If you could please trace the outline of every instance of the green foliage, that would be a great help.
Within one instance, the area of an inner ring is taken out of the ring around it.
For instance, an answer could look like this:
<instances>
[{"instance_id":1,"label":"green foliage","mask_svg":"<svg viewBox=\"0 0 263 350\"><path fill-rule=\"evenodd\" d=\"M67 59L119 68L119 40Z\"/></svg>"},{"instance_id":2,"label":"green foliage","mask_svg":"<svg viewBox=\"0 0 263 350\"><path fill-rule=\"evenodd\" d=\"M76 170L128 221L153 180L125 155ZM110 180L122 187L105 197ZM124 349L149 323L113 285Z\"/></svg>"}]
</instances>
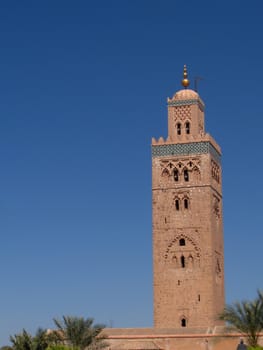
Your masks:
<instances>
[{"instance_id":1,"label":"green foliage","mask_svg":"<svg viewBox=\"0 0 263 350\"><path fill-rule=\"evenodd\" d=\"M79 350L79 348L76 348L72 347L74 348L61 344L55 344L57 345L52 345L48 346L46 350Z\"/></svg>"},{"instance_id":2,"label":"green foliage","mask_svg":"<svg viewBox=\"0 0 263 350\"><path fill-rule=\"evenodd\" d=\"M263 347L259 346L255 346L257 347L248 347L248 350L263 350Z\"/></svg>"},{"instance_id":3,"label":"green foliage","mask_svg":"<svg viewBox=\"0 0 263 350\"><path fill-rule=\"evenodd\" d=\"M105 337L101 336L101 332L105 326L97 324L98 325L93 325L93 319L91 318L84 319L83 317L63 316L62 320L54 319L54 322L57 328L54 333L59 341L66 344L72 348L79 348L80 350L84 350L85 348L89 348L93 350L101 349L107 345L104 341Z\"/></svg>"},{"instance_id":4,"label":"green foliage","mask_svg":"<svg viewBox=\"0 0 263 350\"><path fill-rule=\"evenodd\" d=\"M23 329L21 333L17 334L13 335L15 336L10 336L10 340L12 344L13 349L16 350L33 350L33 340L31 335L24 329Z\"/></svg>"},{"instance_id":5,"label":"green foliage","mask_svg":"<svg viewBox=\"0 0 263 350\"><path fill-rule=\"evenodd\" d=\"M100 350L109 345L105 341L105 336L103 336L101 332L105 326L101 324L93 324L93 319L89 318L85 319L82 317L63 316L62 320L54 319L54 322L57 328L56 330L50 331L40 328L37 330L35 335L32 335L24 329L21 332L10 337L11 346L3 346L0 350L85 350Z\"/></svg>"},{"instance_id":6,"label":"green foliage","mask_svg":"<svg viewBox=\"0 0 263 350\"><path fill-rule=\"evenodd\" d=\"M23 329L21 333L10 336L10 340L12 344L12 345L11 349L16 350L46 350L47 347L52 343L50 335L49 335L45 329L43 329L39 328L36 332L35 336L33 336L24 329Z\"/></svg>"},{"instance_id":7,"label":"green foliage","mask_svg":"<svg viewBox=\"0 0 263 350\"><path fill-rule=\"evenodd\" d=\"M46 350L46 348L50 345L51 341L48 334L46 329L43 329L39 328L36 333L35 337L33 339L33 350Z\"/></svg>"},{"instance_id":8,"label":"green foliage","mask_svg":"<svg viewBox=\"0 0 263 350\"><path fill-rule=\"evenodd\" d=\"M231 326L232 326L243 334L247 337L248 343L251 347L255 347L259 345L257 344L259 335L263 328L263 296L262 292L258 291L258 296L255 300L251 301L246 301L236 302L231 305L226 305L224 310L220 316L220 319L225 320Z\"/></svg>"}]
</instances>

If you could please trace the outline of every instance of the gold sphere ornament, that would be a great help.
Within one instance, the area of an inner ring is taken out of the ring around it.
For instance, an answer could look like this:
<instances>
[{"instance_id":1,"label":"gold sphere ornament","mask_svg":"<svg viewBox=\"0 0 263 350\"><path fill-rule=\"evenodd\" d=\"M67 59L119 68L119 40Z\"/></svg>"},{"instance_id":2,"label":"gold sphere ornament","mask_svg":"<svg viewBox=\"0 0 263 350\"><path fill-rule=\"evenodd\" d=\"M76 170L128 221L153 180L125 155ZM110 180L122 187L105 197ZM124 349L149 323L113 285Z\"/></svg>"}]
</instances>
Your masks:
<instances>
[{"instance_id":1,"label":"gold sphere ornament","mask_svg":"<svg viewBox=\"0 0 263 350\"><path fill-rule=\"evenodd\" d=\"M183 78L181 82L181 83L184 88L187 88L190 84L190 82L188 78L187 68L185 64L184 67Z\"/></svg>"}]
</instances>

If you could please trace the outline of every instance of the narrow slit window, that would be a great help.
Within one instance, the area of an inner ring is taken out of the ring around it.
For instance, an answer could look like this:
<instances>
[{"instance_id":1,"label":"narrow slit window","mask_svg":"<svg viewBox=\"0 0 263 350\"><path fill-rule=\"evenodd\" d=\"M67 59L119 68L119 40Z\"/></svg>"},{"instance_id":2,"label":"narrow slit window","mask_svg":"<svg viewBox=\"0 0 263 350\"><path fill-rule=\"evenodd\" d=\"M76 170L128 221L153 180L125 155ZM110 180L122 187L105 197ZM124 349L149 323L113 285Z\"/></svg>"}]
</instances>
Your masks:
<instances>
[{"instance_id":1,"label":"narrow slit window","mask_svg":"<svg viewBox=\"0 0 263 350\"><path fill-rule=\"evenodd\" d=\"M189 173L187 169L185 169L184 172L184 179L187 183L189 180Z\"/></svg>"},{"instance_id":2,"label":"narrow slit window","mask_svg":"<svg viewBox=\"0 0 263 350\"><path fill-rule=\"evenodd\" d=\"M181 125L179 122L177 125L177 135L181 135Z\"/></svg>"},{"instance_id":3,"label":"narrow slit window","mask_svg":"<svg viewBox=\"0 0 263 350\"><path fill-rule=\"evenodd\" d=\"M187 200L185 197L184 202L184 208L187 209L189 208L188 198Z\"/></svg>"},{"instance_id":4,"label":"narrow slit window","mask_svg":"<svg viewBox=\"0 0 263 350\"><path fill-rule=\"evenodd\" d=\"M185 268L185 257L183 256L181 256L181 267L184 268Z\"/></svg>"},{"instance_id":5,"label":"narrow slit window","mask_svg":"<svg viewBox=\"0 0 263 350\"><path fill-rule=\"evenodd\" d=\"M186 122L185 127L186 134L190 134L190 123L188 122Z\"/></svg>"},{"instance_id":6,"label":"narrow slit window","mask_svg":"<svg viewBox=\"0 0 263 350\"><path fill-rule=\"evenodd\" d=\"M178 182L179 180L179 173L177 169L175 169L173 173L174 177L174 181Z\"/></svg>"},{"instance_id":7,"label":"narrow slit window","mask_svg":"<svg viewBox=\"0 0 263 350\"><path fill-rule=\"evenodd\" d=\"M182 319L181 320L181 325L182 327L186 327L186 319L184 318Z\"/></svg>"},{"instance_id":8,"label":"narrow slit window","mask_svg":"<svg viewBox=\"0 0 263 350\"><path fill-rule=\"evenodd\" d=\"M175 202L175 207L177 211L178 209L178 212L180 208L179 199L176 199Z\"/></svg>"}]
</instances>

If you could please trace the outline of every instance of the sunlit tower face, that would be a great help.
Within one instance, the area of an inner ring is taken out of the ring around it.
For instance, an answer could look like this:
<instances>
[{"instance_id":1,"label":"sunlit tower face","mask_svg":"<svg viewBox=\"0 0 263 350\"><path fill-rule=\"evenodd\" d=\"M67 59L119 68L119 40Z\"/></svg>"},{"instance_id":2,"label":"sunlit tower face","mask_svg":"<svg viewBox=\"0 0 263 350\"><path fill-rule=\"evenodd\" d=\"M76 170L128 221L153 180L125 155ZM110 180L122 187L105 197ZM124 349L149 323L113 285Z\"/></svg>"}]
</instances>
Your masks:
<instances>
[{"instance_id":1,"label":"sunlit tower face","mask_svg":"<svg viewBox=\"0 0 263 350\"><path fill-rule=\"evenodd\" d=\"M221 149L210 135L205 132L204 104L197 92L188 88L189 82L185 66L182 83L183 89L175 93L173 97L168 99L168 139L152 140L152 196L153 218L153 255L154 277L154 325L158 328L176 328L209 327L222 324L218 319L218 315L224 307L224 265L223 242L222 207Z\"/></svg>"}]
</instances>

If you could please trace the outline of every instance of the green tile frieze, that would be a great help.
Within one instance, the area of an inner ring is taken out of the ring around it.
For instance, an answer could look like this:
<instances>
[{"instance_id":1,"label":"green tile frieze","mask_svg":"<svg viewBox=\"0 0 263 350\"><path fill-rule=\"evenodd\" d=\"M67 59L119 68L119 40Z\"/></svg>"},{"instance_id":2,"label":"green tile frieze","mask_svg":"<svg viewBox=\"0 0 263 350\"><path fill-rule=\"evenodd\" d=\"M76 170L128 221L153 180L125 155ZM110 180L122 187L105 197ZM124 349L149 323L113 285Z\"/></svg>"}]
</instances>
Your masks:
<instances>
[{"instance_id":1,"label":"green tile frieze","mask_svg":"<svg viewBox=\"0 0 263 350\"><path fill-rule=\"evenodd\" d=\"M213 146L210 142L191 142L193 143L178 144L156 145L152 145L152 158L159 157L174 156L183 155L206 154L210 153L215 159L217 161L220 163L221 159L221 155L219 153Z\"/></svg>"}]
</instances>

